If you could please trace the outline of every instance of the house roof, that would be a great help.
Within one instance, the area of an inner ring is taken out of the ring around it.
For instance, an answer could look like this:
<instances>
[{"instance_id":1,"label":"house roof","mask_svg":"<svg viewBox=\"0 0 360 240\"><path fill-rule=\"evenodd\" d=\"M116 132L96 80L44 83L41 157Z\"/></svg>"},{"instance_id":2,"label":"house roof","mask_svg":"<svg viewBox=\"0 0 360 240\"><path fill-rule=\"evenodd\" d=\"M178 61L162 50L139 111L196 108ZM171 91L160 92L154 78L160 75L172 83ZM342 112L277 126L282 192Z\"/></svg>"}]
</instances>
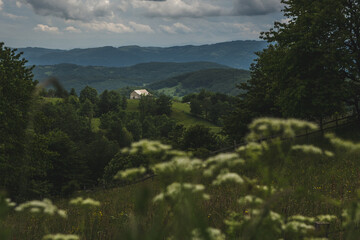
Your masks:
<instances>
[{"instance_id":1,"label":"house roof","mask_svg":"<svg viewBox=\"0 0 360 240\"><path fill-rule=\"evenodd\" d=\"M133 91L140 95L147 95L150 93L145 89L141 89L139 90L135 90Z\"/></svg>"}]
</instances>

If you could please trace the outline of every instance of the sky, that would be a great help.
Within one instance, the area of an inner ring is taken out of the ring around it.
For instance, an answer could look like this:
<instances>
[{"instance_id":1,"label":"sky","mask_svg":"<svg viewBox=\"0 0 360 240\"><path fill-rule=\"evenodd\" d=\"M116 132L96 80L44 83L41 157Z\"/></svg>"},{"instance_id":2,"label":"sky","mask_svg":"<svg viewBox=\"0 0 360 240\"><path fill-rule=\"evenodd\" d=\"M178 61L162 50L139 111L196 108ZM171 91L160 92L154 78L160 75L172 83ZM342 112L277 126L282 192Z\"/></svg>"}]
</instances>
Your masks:
<instances>
[{"instance_id":1,"label":"sky","mask_svg":"<svg viewBox=\"0 0 360 240\"><path fill-rule=\"evenodd\" d=\"M281 11L282 7L280 0L0 0L0 42L4 42L7 47L39 47L61 49L84 48L106 46L112 46L117 47L130 45L166 47L180 45L198 45L237 40L259 40L260 32L269 30L275 21L285 21L284 17Z\"/></svg>"}]
</instances>

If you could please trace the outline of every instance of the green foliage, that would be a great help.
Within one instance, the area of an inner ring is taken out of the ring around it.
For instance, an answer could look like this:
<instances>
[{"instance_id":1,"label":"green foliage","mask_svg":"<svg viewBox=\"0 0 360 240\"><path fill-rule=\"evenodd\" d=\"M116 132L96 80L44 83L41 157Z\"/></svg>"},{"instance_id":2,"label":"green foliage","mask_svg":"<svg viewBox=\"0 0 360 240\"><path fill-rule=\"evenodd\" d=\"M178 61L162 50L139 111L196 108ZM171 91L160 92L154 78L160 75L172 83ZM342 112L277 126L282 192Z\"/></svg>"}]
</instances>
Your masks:
<instances>
[{"instance_id":1,"label":"green foliage","mask_svg":"<svg viewBox=\"0 0 360 240\"><path fill-rule=\"evenodd\" d=\"M224 116L227 116L232 109L235 105L236 98L224 94L218 93L209 92L203 89L197 94L189 94L183 98L183 102L190 102L190 112L195 115L202 117L216 124L222 124Z\"/></svg>"},{"instance_id":2,"label":"green foliage","mask_svg":"<svg viewBox=\"0 0 360 240\"><path fill-rule=\"evenodd\" d=\"M284 1L284 15L290 20L286 22L276 22L273 28L262 34L262 38L271 43L264 51L258 53L258 58L251 68L251 79L239 88L247 92L241 95L239 105L227 122L226 132L232 135L236 132L242 134L237 138L244 136L246 126L242 125L238 129L232 125L235 121L247 124L254 118L267 116L276 117L292 117L318 121L321 127L323 120L345 111L345 104L351 104L359 113L358 100L358 83L359 69L355 65L358 60L354 53L358 52L359 40L355 30L358 25L359 6L352 1Z\"/></svg>"},{"instance_id":3,"label":"green foliage","mask_svg":"<svg viewBox=\"0 0 360 240\"><path fill-rule=\"evenodd\" d=\"M17 196L26 189L25 184L24 173L29 165L25 162L26 156L24 152L26 140L25 130L27 126L29 117L28 112L31 105L32 96L36 83L33 79L32 68L25 68L26 60L21 58L21 54L17 54L15 50L6 47L0 41L0 130L0 172L2 173L0 177L0 189L5 189L9 192L11 196Z\"/></svg>"},{"instance_id":4,"label":"green foliage","mask_svg":"<svg viewBox=\"0 0 360 240\"><path fill-rule=\"evenodd\" d=\"M161 115L166 114L164 115L170 116L172 109L172 101L171 97L161 94L155 101L155 103L157 107L156 109L156 113L157 115Z\"/></svg>"},{"instance_id":5,"label":"green foliage","mask_svg":"<svg viewBox=\"0 0 360 240\"><path fill-rule=\"evenodd\" d=\"M80 115L82 116L89 117L87 118L92 119L95 113L94 110L94 106L89 99L87 99L81 104L80 109Z\"/></svg>"},{"instance_id":6,"label":"green foliage","mask_svg":"<svg viewBox=\"0 0 360 240\"><path fill-rule=\"evenodd\" d=\"M99 113L100 115L106 113L110 111L115 111L115 112L121 109L125 110L126 108L127 102L125 97L123 97L118 93L114 91L110 91L106 90L100 95L99 105L98 110L99 108Z\"/></svg>"},{"instance_id":7,"label":"green foliage","mask_svg":"<svg viewBox=\"0 0 360 240\"><path fill-rule=\"evenodd\" d=\"M54 232L60 232L71 239L69 234L76 234L79 238L94 239L104 238L117 239L267 239L325 239L326 232L314 227L326 223L330 223L331 239L343 238L349 240L358 240L358 213L360 209L358 198L348 199L341 195L336 196L342 203L330 200L332 191L313 189L313 184L318 184L317 179L322 171L329 171L324 167L337 162L333 157L339 155L343 157L359 151L359 144L342 140L332 135L326 136L332 144L333 156L325 150L308 144L294 143L294 137L297 133L319 128L314 124L293 119L287 120L266 118L256 120L250 125L249 144L240 148L234 153L221 154L202 160L194 158L191 154L173 149L167 145L152 141L141 141L118 153L107 173L108 181L115 175L122 181L131 183L146 176L153 171L156 175L154 181L111 190L97 193L96 200L90 198L84 193L79 197L63 203L61 209L67 209L66 214L69 218L55 218L59 209L47 200L31 202L20 205L38 209L33 213L13 212L5 221L13 221L13 228L22 230L25 235L15 232L10 236L25 236L40 239ZM276 135L271 141L258 143L256 138ZM310 213L305 211L308 204L316 208ZM50 209L54 216L42 213L42 209ZM296 208L301 199L305 199L305 205ZM325 174L320 182L328 178L337 176ZM299 166L307 166L306 172L301 173ZM18 226L24 223L24 219L28 219L29 223L21 228ZM350 175L340 175L339 181ZM333 207L345 210L334 212ZM303 176L313 176L308 180ZM282 141L285 137L291 140ZM309 199L305 195L312 195Z\"/></svg>"},{"instance_id":8,"label":"green foliage","mask_svg":"<svg viewBox=\"0 0 360 240\"><path fill-rule=\"evenodd\" d=\"M183 147L186 149L192 149L205 148L211 150L215 150L217 144L215 135L209 131L211 130L201 125L195 125L190 127L184 132L183 141Z\"/></svg>"},{"instance_id":9,"label":"green foliage","mask_svg":"<svg viewBox=\"0 0 360 240\"><path fill-rule=\"evenodd\" d=\"M95 105L98 103L98 93L96 89L88 86L86 86L82 91L81 89L79 100L80 98L80 102L84 103L86 100L86 99L90 100L91 103Z\"/></svg>"},{"instance_id":10,"label":"green foliage","mask_svg":"<svg viewBox=\"0 0 360 240\"><path fill-rule=\"evenodd\" d=\"M202 213L197 210L202 201L208 201L209 197L205 192L207 188L202 183L210 181L214 185L220 185L238 187L244 190L243 197L239 199L239 204L247 211L243 212L234 212L224 221L228 227L226 235L230 238L253 239L277 239L281 238L300 239L316 235L312 224L316 218L310 218L299 216L284 217L273 209L278 195L287 195L288 182L273 173L273 166L280 164L285 170L292 160L287 158L291 156L292 148L281 142L280 137L294 137L296 132L316 127L315 125L305 122L292 120L260 119L250 126L250 134L247 139L251 140L259 136L266 137L277 133L279 137L268 143L259 144L253 143L239 149L239 154L221 154L208 159L203 162L179 152L173 153L170 147L148 142L134 145L128 152L132 154L147 153L154 156L152 163L146 166L142 166L138 171L134 169L121 171L118 175L124 178L134 173L141 174L151 170L157 175L164 186L163 191L153 198L153 202L170 211L168 224L161 229L161 234L174 239L182 239L186 236L190 237L194 230L207 234L208 226ZM175 154L170 160L163 162L158 161L168 154ZM317 219L330 221L333 217L318 216ZM246 168L247 177L243 173ZM218 235L223 235L217 229ZM316 154L323 155L322 151ZM135 222L139 227L140 222ZM197 177L202 175L206 178ZM258 177L257 181L254 176Z\"/></svg>"}]
</instances>

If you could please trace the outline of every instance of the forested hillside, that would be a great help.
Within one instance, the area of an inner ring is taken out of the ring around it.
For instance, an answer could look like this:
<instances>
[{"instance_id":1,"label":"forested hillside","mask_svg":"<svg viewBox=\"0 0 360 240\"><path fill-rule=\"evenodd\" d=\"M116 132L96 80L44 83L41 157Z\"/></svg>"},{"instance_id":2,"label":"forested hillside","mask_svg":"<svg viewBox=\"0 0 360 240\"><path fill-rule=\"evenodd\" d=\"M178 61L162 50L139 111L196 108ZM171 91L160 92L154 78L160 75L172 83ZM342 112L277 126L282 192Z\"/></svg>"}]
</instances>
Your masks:
<instances>
[{"instance_id":1,"label":"forested hillside","mask_svg":"<svg viewBox=\"0 0 360 240\"><path fill-rule=\"evenodd\" d=\"M202 70L185 74L149 84L147 87L168 95L181 97L190 93L200 92L201 88L209 91L227 94L235 96L241 92L236 86L240 84L245 82L250 79L250 72L245 70L231 69L209 69L205 70Z\"/></svg>"},{"instance_id":2,"label":"forested hillside","mask_svg":"<svg viewBox=\"0 0 360 240\"><path fill-rule=\"evenodd\" d=\"M202 90L184 96L182 105L165 94L142 95L139 100L128 100L123 92L132 91L130 87L118 90L105 90L100 93L93 87L85 86L78 94L73 87L69 92L55 79L45 82L53 88L45 88L33 79L32 68L27 67L22 55L0 44L0 239L78 240L83 239L170 240L358 240L360 235L360 83L360 5L358 1L346 0L306 1L282 1L284 17L260 37L268 42L267 47L259 53L249 72L231 69L211 69L182 74L151 84L157 89L175 93L181 89L194 90L207 86L214 90L224 90L226 85L218 82L233 84L238 78L240 95L234 96ZM203 124L195 123L209 121L224 128L216 132ZM114 48L93 49L97 54L102 51L115 54ZM141 65L145 73L155 65ZM90 67L89 75L96 75L97 67ZM127 75L135 78L137 74L129 71ZM87 67L77 67L73 74ZM73 50L81 55L82 49ZM153 82L149 77L146 83ZM48 198L57 199L55 203Z\"/></svg>"},{"instance_id":3,"label":"forested hillside","mask_svg":"<svg viewBox=\"0 0 360 240\"><path fill-rule=\"evenodd\" d=\"M188 62L203 61L212 62L237 68L248 69L255 58L255 52L260 51L267 46L266 41L234 41L208 45L194 46L190 45L186 46L178 46L165 48L155 47L123 46L125 47L104 47L84 49L60 50L37 48L22 48L18 50L24 53L24 57L29 60L29 65L51 65L64 63L68 63L86 66L90 65L97 66L118 67L135 65L139 63L154 62Z\"/></svg>"},{"instance_id":4,"label":"forested hillside","mask_svg":"<svg viewBox=\"0 0 360 240\"><path fill-rule=\"evenodd\" d=\"M66 90L70 90L72 87L79 91L88 85L94 87L100 92L101 92L107 89L110 90L128 86L142 86L157 81L183 74L204 69L219 68L229 68L225 66L216 63L204 62L174 63L160 63L154 62L152 63L145 63L127 67L112 67L90 66L82 66L71 64L64 64L40 66L36 66L33 70L34 78L42 82L50 77L56 77Z\"/></svg>"}]
</instances>

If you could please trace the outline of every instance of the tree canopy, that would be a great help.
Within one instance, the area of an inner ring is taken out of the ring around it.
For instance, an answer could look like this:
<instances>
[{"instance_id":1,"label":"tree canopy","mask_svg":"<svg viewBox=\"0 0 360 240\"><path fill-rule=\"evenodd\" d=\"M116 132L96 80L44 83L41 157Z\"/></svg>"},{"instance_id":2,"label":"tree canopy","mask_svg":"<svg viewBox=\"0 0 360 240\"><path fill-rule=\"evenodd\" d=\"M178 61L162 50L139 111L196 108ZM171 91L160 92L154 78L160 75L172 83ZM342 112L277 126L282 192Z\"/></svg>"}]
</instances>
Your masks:
<instances>
[{"instance_id":1,"label":"tree canopy","mask_svg":"<svg viewBox=\"0 0 360 240\"><path fill-rule=\"evenodd\" d=\"M325 119L337 114L345 112L346 104L354 106L359 114L359 109L358 105L360 93L359 83L360 69L359 59L360 45L358 41L360 27L359 16L359 4L352 0L329 0L325 1L295 0L284 0L284 15L287 19L282 22L275 22L274 27L267 32L263 33L261 37L269 42L268 47L261 52L257 53L258 57L251 68L251 79L246 83L238 86L247 92L240 95L238 107L227 120L226 131L230 134L237 132L244 134L245 130L244 126L256 117L270 116L283 117L295 117L319 122L320 126ZM242 130L232 124L235 120L240 123Z\"/></svg>"},{"instance_id":2,"label":"tree canopy","mask_svg":"<svg viewBox=\"0 0 360 240\"><path fill-rule=\"evenodd\" d=\"M12 194L17 194L21 191L22 185L22 181L26 166L23 165L24 157L26 135L25 135L28 122L28 111L31 105L31 99L37 82L33 80L32 68L26 67L26 60L21 58L21 53L16 53L16 49L11 49L4 46L4 43L0 43L0 173L0 188L10 189ZM24 171L19 172L17 166Z\"/></svg>"}]
</instances>

